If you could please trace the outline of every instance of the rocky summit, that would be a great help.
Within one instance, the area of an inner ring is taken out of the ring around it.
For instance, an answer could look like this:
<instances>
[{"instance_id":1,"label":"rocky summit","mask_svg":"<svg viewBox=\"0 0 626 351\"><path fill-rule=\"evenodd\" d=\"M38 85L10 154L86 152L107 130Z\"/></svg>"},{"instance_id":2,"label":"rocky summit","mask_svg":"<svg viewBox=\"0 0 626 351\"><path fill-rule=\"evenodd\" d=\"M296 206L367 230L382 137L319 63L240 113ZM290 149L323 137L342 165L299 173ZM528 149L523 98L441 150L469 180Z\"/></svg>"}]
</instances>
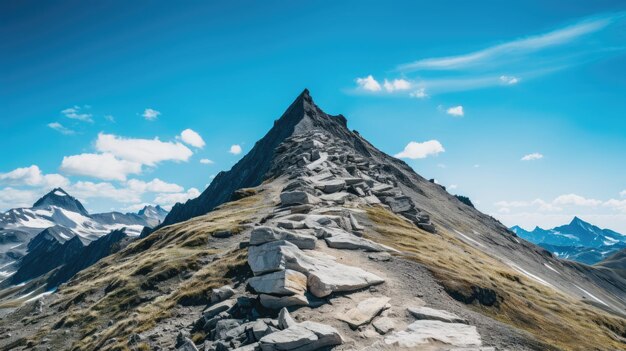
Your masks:
<instances>
[{"instance_id":1,"label":"rocky summit","mask_svg":"<svg viewBox=\"0 0 626 351\"><path fill-rule=\"evenodd\" d=\"M597 267L562 260L523 239L444 188L419 176L407 164L378 150L355 131L348 130L346 117L324 114L305 89L248 154L228 172L220 173L198 198L176 205L161 225L81 271L42 298L17 305L8 299L1 302L0 345L3 349L72 350L236 350L241 351L368 350L614 350L626 348L626 284L617 255L608 265Z\"/></svg>"}]
</instances>

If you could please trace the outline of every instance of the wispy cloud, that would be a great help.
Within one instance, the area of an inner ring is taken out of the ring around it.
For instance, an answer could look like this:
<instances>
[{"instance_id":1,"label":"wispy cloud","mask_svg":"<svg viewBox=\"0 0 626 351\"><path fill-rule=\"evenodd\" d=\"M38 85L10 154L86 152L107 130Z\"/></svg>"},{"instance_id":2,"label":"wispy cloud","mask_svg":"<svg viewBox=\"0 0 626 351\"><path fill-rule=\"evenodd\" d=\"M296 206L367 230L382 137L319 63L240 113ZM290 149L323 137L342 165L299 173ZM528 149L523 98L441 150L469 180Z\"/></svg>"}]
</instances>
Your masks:
<instances>
[{"instance_id":1,"label":"wispy cloud","mask_svg":"<svg viewBox=\"0 0 626 351\"><path fill-rule=\"evenodd\" d=\"M57 122L53 122L46 125L50 128L62 134L66 135L70 135L75 134L75 131L64 126L61 123Z\"/></svg>"},{"instance_id":2,"label":"wispy cloud","mask_svg":"<svg viewBox=\"0 0 626 351\"><path fill-rule=\"evenodd\" d=\"M493 64L495 60L506 60L513 57L517 57L545 49L566 44L585 36L602 30L611 24L618 17L612 16L584 20L578 23L541 34L518 39L489 47L484 49L460 55L421 59L407 64L400 65L398 69L402 71L427 70L449 70L462 69L472 67L479 65Z\"/></svg>"},{"instance_id":3,"label":"wispy cloud","mask_svg":"<svg viewBox=\"0 0 626 351\"><path fill-rule=\"evenodd\" d=\"M161 116L161 112L153 109L151 108L146 108L143 113L142 115L144 118L145 119L149 121L153 121L157 119L160 114Z\"/></svg>"},{"instance_id":4,"label":"wispy cloud","mask_svg":"<svg viewBox=\"0 0 626 351\"><path fill-rule=\"evenodd\" d=\"M523 156L521 159L521 161L530 161L542 159L544 157L543 154L535 152L535 153L528 154Z\"/></svg>"},{"instance_id":5,"label":"wispy cloud","mask_svg":"<svg viewBox=\"0 0 626 351\"><path fill-rule=\"evenodd\" d=\"M66 117L70 119L80 120L81 121L93 123L92 114L84 112L83 113L83 108L82 108L78 106L73 106L75 107L68 108L61 111L62 114ZM90 108L90 106L86 106L85 108Z\"/></svg>"},{"instance_id":6,"label":"wispy cloud","mask_svg":"<svg viewBox=\"0 0 626 351\"><path fill-rule=\"evenodd\" d=\"M585 18L549 31L498 43L478 50L455 55L423 58L410 63L397 66L396 72L402 72L402 78L386 77L381 80L376 80L373 75L356 79L358 90L381 95L398 94L416 98L424 98L430 95L495 87L511 87L555 72L619 54L626 51L626 47L621 41L622 36L619 32L626 22L626 12L618 12ZM398 89L393 85L394 81L403 81L402 89Z\"/></svg>"}]
</instances>

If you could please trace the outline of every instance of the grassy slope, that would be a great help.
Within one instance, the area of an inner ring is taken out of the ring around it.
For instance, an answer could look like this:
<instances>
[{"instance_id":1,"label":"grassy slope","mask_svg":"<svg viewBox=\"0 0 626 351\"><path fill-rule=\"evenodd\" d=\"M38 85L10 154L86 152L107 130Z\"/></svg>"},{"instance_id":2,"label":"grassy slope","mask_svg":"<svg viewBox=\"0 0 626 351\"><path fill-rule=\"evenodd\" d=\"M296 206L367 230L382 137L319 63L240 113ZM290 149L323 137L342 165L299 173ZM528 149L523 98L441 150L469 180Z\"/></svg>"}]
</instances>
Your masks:
<instances>
[{"instance_id":1,"label":"grassy slope","mask_svg":"<svg viewBox=\"0 0 626 351\"><path fill-rule=\"evenodd\" d=\"M464 243L440 227L438 235L434 235L418 229L393 213L381 207L370 207L367 212L370 219L375 225L375 232L368 235L371 239L405 252L405 257L429 267L448 292L470 301L480 287L484 291L495 292L498 297L494 306L486 306L475 300L471 306L475 309L499 320L530 332L547 345L564 350L612 350L623 349L624 345L616 334L626 337L626 320L608 314L594 307L575 300L550 288L537 283L519 274L501 262ZM472 228L457 228L463 230Z\"/></svg>"},{"instance_id":2,"label":"grassy slope","mask_svg":"<svg viewBox=\"0 0 626 351\"><path fill-rule=\"evenodd\" d=\"M170 317L177 304L205 304L208 300L211 289L230 283L247 270L247 250L210 247L207 240L211 234L226 229L237 235L244 224L252 220L270 206L261 195L255 195L222 206L213 212L185 222L166 227L130 245L125 250L104 259L93 266L81 272L59 290L58 297L50 307L62 318L54 317L44 323L38 333L20 341L22 345L37 343L44 337L50 339L48 345L57 345L61 348L67 348L67 339L79 340L72 343L72 350L128 350L127 340L130 334L148 330L161 321ZM25 324L37 323L39 316L23 318ZM114 336L119 342L104 344ZM63 330L70 330L69 335L64 335ZM149 347L145 344L139 345L140 349Z\"/></svg>"}]
</instances>

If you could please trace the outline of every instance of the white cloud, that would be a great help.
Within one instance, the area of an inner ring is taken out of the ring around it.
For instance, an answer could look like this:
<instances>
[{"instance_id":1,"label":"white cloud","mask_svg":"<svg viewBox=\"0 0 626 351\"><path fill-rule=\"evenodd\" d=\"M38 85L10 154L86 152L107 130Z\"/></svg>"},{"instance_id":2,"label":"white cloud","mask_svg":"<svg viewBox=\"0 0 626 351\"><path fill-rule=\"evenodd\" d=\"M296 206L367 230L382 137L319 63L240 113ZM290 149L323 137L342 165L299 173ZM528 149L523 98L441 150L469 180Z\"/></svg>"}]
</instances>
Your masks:
<instances>
[{"instance_id":1,"label":"white cloud","mask_svg":"<svg viewBox=\"0 0 626 351\"><path fill-rule=\"evenodd\" d=\"M236 144L231 146L229 152L232 154L237 155L241 153L242 151L242 147L240 145Z\"/></svg>"},{"instance_id":2,"label":"white cloud","mask_svg":"<svg viewBox=\"0 0 626 351\"><path fill-rule=\"evenodd\" d=\"M130 212L135 213L141 210L146 206L150 205L152 204L147 203L143 202L145 203L138 203L130 205L121 209L122 211L126 212Z\"/></svg>"},{"instance_id":3,"label":"white cloud","mask_svg":"<svg viewBox=\"0 0 626 351\"><path fill-rule=\"evenodd\" d=\"M356 81L357 85L364 90L376 92L382 90L380 83L371 75L368 76L364 78L357 78Z\"/></svg>"},{"instance_id":4,"label":"white cloud","mask_svg":"<svg viewBox=\"0 0 626 351\"><path fill-rule=\"evenodd\" d=\"M47 124L48 127L65 135L70 135L75 134L75 131L64 126L61 123L57 122L52 122Z\"/></svg>"},{"instance_id":5,"label":"white cloud","mask_svg":"<svg viewBox=\"0 0 626 351\"><path fill-rule=\"evenodd\" d=\"M186 192L165 194L160 194L155 197L154 203L162 206L166 208L170 208L176 203L183 203L188 200L194 198L198 197L200 195L200 191L195 188L189 188Z\"/></svg>"},{"instance_id":6,"label":"white cloud","mask_svg":"<svg viewBox=\"0 0 626 351\"><path fill-rule=\"evenodd\" d=\"M482 65L493 65L494 60L499 60L502 62L508 62L510 58L522 57L529 53L567 43L583 36L603 29L613 22L611 18L598 18L600 19L582 21L576 24L538 35L526 37L490 47L463 55L422 59L411 63L398 66L402 70L442 70L459 69Z\"/></svg>"},{"instance_id":7,"label":"white cloud","mask_svg":"<svg viewBox=\"0 0 626 351\"><path fill-rule=\"evenodd\" d=\"M35 201L41 196L34 191L30 190L23 190L7 187L0 190L0 209L6 210L7 209L19 207L31 207Z\"/></svg>"},{"instance_id":8,"label":"white cloud","mask_svg":"<svg viewBox=\"0 0 626 351\"><path fill-rule=\"evenodd\" d=\"M197 148L201 148L205 146L205 143L201 136L196 132L191 129L186 129L182 132L181 133L180 138L181 138L183 142L187 144Z\"/></svg>"},{"instance_id":9,"label":"white cloud","mask_svg":"<svg viewBox=\"0 0 626 351\"><path fill-rule=\"evenodd\" d=\"M91 114L82 112L82 111L81 107L77 106L73 106L75 107L65 109L60 112L65 116L65 117L86 122L93 122L92 116Z\"/></svg>"},{"instance_id":10,"label":"white cloud","mask_svg":"<svg viewBox=\"0 0 626 351\"><path fill-rule=\"evenodd\" d=\"M573 193L571 194L567 194L561 195L554 199L553 203L557 205L565 205L586 206L596 206L601 205L602 201L594 199L588 199L582 196Z\"/></svg>"},{"instance_id":11,"label":"white cloud","mask_svg":"<svg viewBox=\"0 0 626 351\"><path fill-rule=\"evenodd\" d=\"M60 174L43 174L37 165L32 165L29 167L18 168L6 173L0 173L0 184L18 186L23 186L42 187L49 188L62 187L69 184L69 180Z\"/></svg>"},{"instance_id":12,"label":"white cloud","mask_svg":"<svg viewBox=\"0 0 626 351\"><path fill-rule=\"evenodd\" d=\"M161 112L158 111L150 108L146 108L143 113L142 115L144 118L145 119L149 121L153 121L157 119L160 114L161 116Z\"/></svg>"},{"instance_id":13,"label":"white cloud","mask_svg":"<svg viewBox=\"0 0 626 351\"><path fill-rule=\"evenodd\" d=\"M626 215L626 199L624 200L610 199L603 203L603 207L608 207L622 212Z\"/></svg>"},{"instance_id":14,"label":"white cloud","mask_svg":"<svg viewBox=\"0 0 626 351\"><path fill-rule=\"evenodd\" d=\"M456 106L448 108L446 111L447 114L457 117L461 117L464 116L464 111L463 106L459 105L460 106Z\"/></svg>"},{"instance_id":15,"label":"white cloud","mask_svg":"<svg viewBox=\"0 0 626 351\"><path fill-rule=\"evenodd\" d=\"M429 97L429 96L426 92L425 88L420 88L415 91L409 94L409 96L415 98L420 99L424 99Z\"/></svg>"},{"instance_id":16,"label":"white cloud","mask_svg":"<svg viewBox=\"0 0 626 351\"><path fill-rule=\"evenodd\" d=\"M506 85L515 85L515 84L519 83L520 79L519 78L514 76L509 76L503 75L499 77L499 78L502 83Z\"/></svg>"},{"instance_id":17,"label":"white cloud","mask_svg":"<svg viewBox=\"0 0 626 351\"><path fill-rule=\"evenodd\" d=\"M132 190L141 193L147 192L162 193L172 193L181 192L185 189L183 187L177 184L165 182L155 177L154 179L148 182L143 181L135 179L127 180L126 185Z\"/></svg>"},{"instance_id":18,"label":"white cloud","mask_svg":"<svg viewBox=\"0 0 626 351\"><path fill-rule=\"evenodd\" d=\"M440 153L445 151L445 150L440 142L436 140L431 140L421 143L412 141L407 144L403 151L393 156L399 158L420 159L425 158L432 155L436 155Z\"/></svg>"},{"instance_id":19,"label":"white cloud","mask_svg":"<svg viewBox=\"0 0 626 351\"><path fill-rule=\"evenodd\" d=\"M214 161L213 161L209 159L203 158L202 160L201 158L199 162L202 164L214 164Z\"/></svg>"},{"instance_id":20,"label":"white cloud","mask_svg":"<svg viewBox=\"0 0 626 351\"><path fill-rule=\"evenodd\" d=\"M83 153L83 154L64 157L60 168L62 172L67 174L88 176L105 180L117 180L124 181L129 174L140 174L142 169L141 163L118 159L113 155L109 153L99 154Z\"/></svg>"},{"instance_id":21,"label":"white cloud","mask_svg":"<svg viewBox=\"0 0 626 351\"><path fill-rule=\"evenodd\" d=\"M521 158L521 161L529 161L542 159L544 156L540 153L533 153L525 155Z\"/></svg>"},{"instance_id":22,"label":"white cloud","mask_svg":"<svg viewBox=\"0 0 626 351\"><path fill-rule=\"evenodd\" d=\"M393 81L389 81L385 78L383 85L386 91L389 92L408 90L411 88L411 83L408 81L404 79L394 79Z\"/></svg>"},{"instance_id":23,"label":"white cloud","mask_svg":"<svg viewBox=\"0 0 626 351\"><path fill-rule=\"evenodd\" d=\"M626 190L624 190L619 193L621 197L626 197Z\"/></svg>"},{"instance_id":24,"label":"white cloud","mask_svg":"<svg viewBox=\"0 0 626 351\"><path fill-rule=\"evenodd\" d=\"M453 190L458 188L458 185L454 184L450 184L448 187L448 189Z\"/></svg>"},{"instance_id":25,"label":"white cloud","mask_svg":"<svg viewBox=\"0 0 626 351\"><path fill-rule=\"evenodd\" d=\"M109 153L123 160L130 161L134 163L152 166L162 161L187 161L193 152L180 142L161 142L158 138L150 139L137 139L125 138L109 134L100 133L96 142L96 149L101 152Z\"/></svg>"},{"instance_id":26,"label":"white cloud","mask_svg":"<svg viewBox=\"0 0 626 351\"><path fill-rule=\"evenodd\" d=\"M102 182L96 183L88 181L79 181L70 185L66 190L73 196L81 200L96 198L103 199L108 199L123 203L132 203L141 201L141 192L135 191L129 188L119 188L108 182Z\"/></svg>"}]
</instances>

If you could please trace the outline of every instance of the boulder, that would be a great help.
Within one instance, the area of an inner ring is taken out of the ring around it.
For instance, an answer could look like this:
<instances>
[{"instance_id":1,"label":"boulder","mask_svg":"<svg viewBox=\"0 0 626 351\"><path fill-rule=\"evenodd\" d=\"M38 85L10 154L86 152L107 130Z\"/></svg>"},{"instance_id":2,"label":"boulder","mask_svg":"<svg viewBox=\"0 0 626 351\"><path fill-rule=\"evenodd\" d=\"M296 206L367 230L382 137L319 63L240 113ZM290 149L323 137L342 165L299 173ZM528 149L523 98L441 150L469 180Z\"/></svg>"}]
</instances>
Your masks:
<instances>
[{"instance_id":1,"label":"boulder","mask_svg":"<svg viewBox=\"0 0 626 351\"><path fill-rule=\"evenodd\" d=\"M258 293L281 295L305 294L307 286L307 277L302 273L288 269L285 270L271 273L264 275L253 277L248 280L248 284Z\"/></svg>"},{"instance_id":2,"label":"boulder","mask_svg":"<svg viewBox=\"0 0 626 351\"><path fill-rule=\"evenodd\" d=\"M332 180L323 182L319 182L314 186L317 188L328 194L335 193L340 191L343 190L346 185L345 181L344 181L340 179L335 179L337 180Z\"/></svg>"},{"instance_id":3,"label":"boulder","mask_svg":"<svg viewBox=\"0 0 626 351\"><path fill-rule=\"evenodd\" d=\"M276 221L276 226L280 228L291 229L301 229L306 228L306 224L302 221L301 221L279 220L281 221Z\"/></svg>"},{"instance_id":4,"label":"boulder","mask_svg":"<svg viewBox=\"0 0 626 351\"><path fill-rule=\"evenodd\" d=\"M399 213L409 211L414 208L413 203L409 197L405 196L400 196L396 197L385 197L385 203L390 206L391 210L395 213Z\"/></svg>"},{"instance_id":5,"label":"boulder","mask_svg":"<svg viewBox=\"0 0 626 351\"><path fill-rule=\"evenodd\" d=\"M338 319L347 323L353 330L364 324L367 324L383 310L391 299L387 297L375 297L366 299L358 303L357 306L344 313L337 315Z\"/></svg>"},{"instance_id":6,"label":"boulder","mask_svg":"<svg viewBox=\"0 0 626 351\"><path fill-rule=\"evenodd\" d=\"M259 340L264 336L272 333L273 332L273 328L261 320L256 320L252 325L249 330L254 340Z\"/></svg>"},{"instance_id":7,"label":"boulder","mask_svg":"<svg viewBox=\"0 0 626 351\"><path fill-rule=\"evenodd\" d=\"M418 320L409 325L406 330L395 332L385 337L384 342L387 345L398 349L403 348L415 349L434 342L444 343L452 347L479 347L482 343L481 338L476 329L476 327L458 323L447 323L439 321L427 320Z\"/></svg>"},{"instance_id":8,"label":"boulder","mask_svg":"<svg viewBox=\"0 0 626 351\"><path fill-rule=\"evenodd\" d=\"M279 313L278 318L278 327L281 329L286 329L296 324L295 320L291 317L287 309L286 308L282 308Z\"/></svg>"},{"instance_id":9,"label":"boulder","mask_svg":"<svg viewBox=\"0 0 626 351\"><path fill-rule=\"evenodd\" d=\"M261 305L269 309L281 309L285 307L298 306L306 306L309 304L308 300L305 295L301 294L294 295L288 296L276 296L264 294L260 294L259 297Z\"/></svg>"},{"instance_id":10,"label":"boulder","mask_svg":"<svg viewBox=\"0 0 626 351\"><path fill-rule=\"evenodd\" d=\"M223 319L216 322L215 333L215 339L220 340L224 340L229 339L227 333L231 330L238 328L241 324L238 320L234 319Z\"/></svg>"},{"instance_id":11,"label":"boulder","mask_svg":"<svg viewBox=\"0 0 626 351\"><path fill-rule=\"evenodd\" d=\"M444 310L440 310L422 306L423 307L410 307L406 309L411 315L417 319L422 320L436 320L448 323L461 323L468 324L467 320L453 313Z\"/></svg>"},{"instance_id":12,"label":"boulder","mask_svg":"<svg viewBox=\"0 0 626 351\"><path fill-rule=\"evenodd\" d=\"M383 335L388 333L394 330L395 328L395 324L393 320L391 318L387 317L382 317L375 319L372 323L372 325L377 332Z\"/></svg>"},{"instance_id":13,"label":"boulder","mask_svg":"<svg viewBox=\"0 0 626 351\"><path fill-rule=\"evenodd\" d=\"M212 318L222 312L228 311L236 305L236 300L234 299L229 299L216 304L212 305L204 310L203 313L203 317L207 320L211 319Z\"/></svg>"},{"instance_id":14,"label":"boulder","mask_svg":"<svg viewBox=\"0 0 626 351\"><path fill-rule=\"evenodd\" d=\"M265 226L255 228L251 233L250 238L250 244L255 246L265 244L265 243L283 240L290 242L302 249L314 249L316 241L315 237L308 235L303 235L285 230L277 229Z\"/></svg>"},{"instance_id":15,"label":"boulder","mask_svg":"<svg viewBox=\"0 0 626 351\"><path fill-rule=\"evenodd\" d=\"M335 202L341 204L345 203L346 199L352 196L350 193L344 192L337 192L335 193L322 195L320 198L321 200Z\"/></svg>"},{"instance_id":16,"label":"boulder","mask_svg":"<svg viewBox=\"0 0 626 351\"><path fill-rule=\"evenodd\" d=\"M356 219L352 213L350 213L349 216L350 223L352 227L353 230L358 231L363 231L364 229L364 227L358 223L357 219Z\"/></svg>"},{"instance_id":17,"label":"boulder","mask_svg":"<svg viewBox=\"0 0 626 351\"><path fill-rule=\"evenodd\" d=\"M231 297L235 294L235 291L229 286L223 286L223 287L216 289L212 289L210 300L211 303L216 303L227 299Z\"/></svg>"},{"instance_id":18,"label":"boulder","mask_svg":"<svg viewBox=\"0 0 626 351\"><path fill-rule=\"evenodd\" d=\"M435 227L432 223L428 222L429 223L417 223L418 227L426 231L431 233L435 233L436 232L436 228Z\"/></svg>"},{"instance_id":19,"label":"boulder","mask_svg":"<svg viewBox=\"0 0 626 351\"><path fill-rule=\"evenodd\" d=\"M313 251L306 254L293 244L285 241L276 241L257 246L249 247L248 263L255 275L259 275L286 269L294 270L307 275L307 284L311 293L318 297L324 297L334 292L352 291L384 282L382 278L356 267L349 266L338 263L330 256Z\"/></svg>"},{"instance_id":20,"label":"boulder","mask_svg":"<svg viewBox=\"0 0 626 351\"><path fill-rule=\"evenodd\" d=\"M290 191L288 192L284 192L280 194L280 199L283 206L299 205L308 204L316 204L321 201L316 197L303 191Z\"/></svg>"},{"instance_id":21,"label":"boulder","mask_svg":"<svg viewBox=\"0 0 626 351\"><path fill-rule=\"evenodd\" d=\"M372 205L381 204L381 202L380 200L377 196L373 195L369 195L371 196L367 196L363 199L365 200L367 204Z\"/></svg>"}]
</instances>

